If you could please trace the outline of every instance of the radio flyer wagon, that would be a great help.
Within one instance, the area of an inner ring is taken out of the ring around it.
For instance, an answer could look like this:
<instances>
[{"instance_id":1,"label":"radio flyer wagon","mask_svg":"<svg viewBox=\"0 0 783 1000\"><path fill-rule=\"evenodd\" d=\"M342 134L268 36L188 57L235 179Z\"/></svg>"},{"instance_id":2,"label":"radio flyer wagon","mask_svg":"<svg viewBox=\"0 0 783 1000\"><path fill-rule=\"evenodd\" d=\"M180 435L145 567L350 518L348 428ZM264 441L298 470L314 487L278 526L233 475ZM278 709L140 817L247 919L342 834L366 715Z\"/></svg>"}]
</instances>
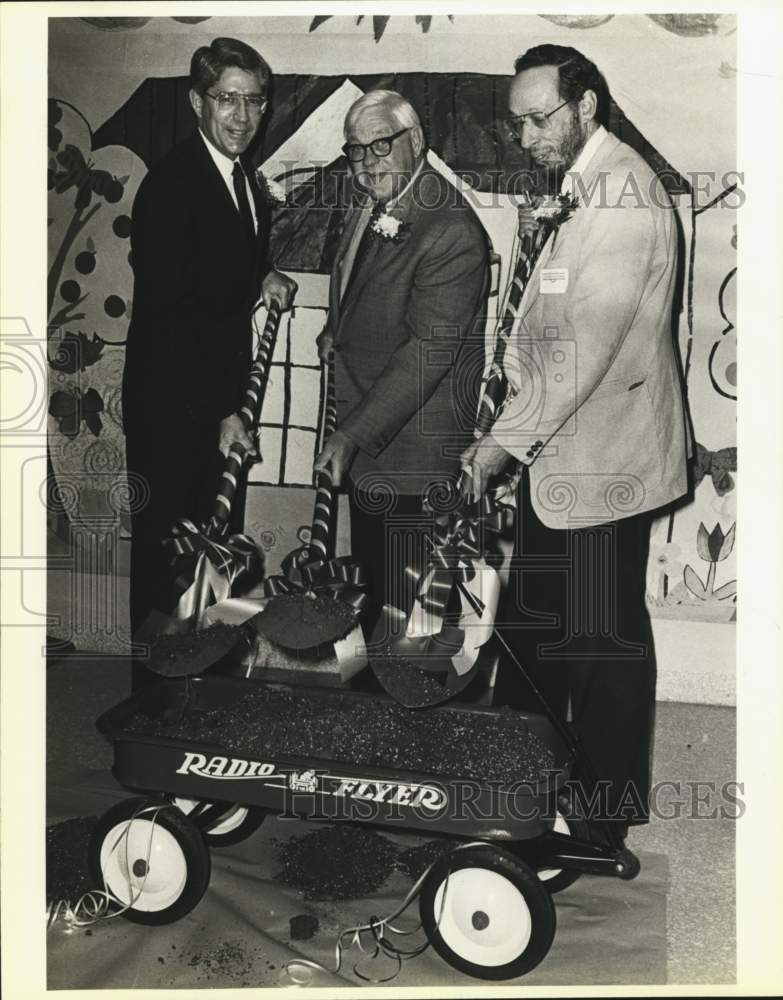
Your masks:
<instances>
[{"instance_id":1,"label":"radio flyer wagon","mask_svg":"<svg viewBox=\"0 0 783 1000\"><path fill-rule=\"evenodd\" d=\"M546 750L544 767L535 759L518 781L466 780L460 769L460 748L451 749L450 763L433 770L408 757L404 746L388 767L376 756L372 763L327 758L308 742L306 752L292 753L290 744L277 749L272 729L247 739L231 722L251 698L306 700L310 717L366 719L368 730L378 706L400 711L386 695L245 680L231 676L206 675L194 678L167 679L139 691L101 716L97 727L114 743L113 775L122 786L141 795L116 804L99 820L89 847L91 873L123 906L126 919L143 924L169 924L193 910L205 892L210 878L210 848L235 843L254 832L267 813L367 823L455 839L455 847L428 869L419 896L421 922L430 943L449 964L469 975L488 980L510 979L528 972L542 960L552 944L556 923L551 893L571 884L582 873L632 879L639 871L638 859L621 844L606 846L580 836L585 825L562 818L560 793L574 765L574 750L545 716L513 712L518 732ZM430 728L459 733L471 726L491 730L510 718L507 711L453 702L422 713L401 710ZM187 718L201 719L197 728L188 730Z\"/></svg>"}]
</instances>

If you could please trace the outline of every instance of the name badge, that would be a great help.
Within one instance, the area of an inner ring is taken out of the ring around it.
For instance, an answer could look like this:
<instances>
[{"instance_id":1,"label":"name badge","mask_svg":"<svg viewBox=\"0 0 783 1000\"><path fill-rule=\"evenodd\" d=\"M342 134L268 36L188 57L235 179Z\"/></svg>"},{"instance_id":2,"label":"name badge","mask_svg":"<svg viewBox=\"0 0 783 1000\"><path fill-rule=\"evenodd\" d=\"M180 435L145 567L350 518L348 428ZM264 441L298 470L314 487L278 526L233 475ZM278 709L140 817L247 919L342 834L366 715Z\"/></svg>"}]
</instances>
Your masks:
<instances>
[{"instance_id":1,"label":"name badge","mask_svg":"<svg viewBox=\"0 0 783 1000\"><path fill-rule=\"evenodd\" d=\"M540 272L540 294L562 294L566 292L568 286L569 272L567 267L560 267L558 268L542 268Z\"/></svg>"}]
</instances>

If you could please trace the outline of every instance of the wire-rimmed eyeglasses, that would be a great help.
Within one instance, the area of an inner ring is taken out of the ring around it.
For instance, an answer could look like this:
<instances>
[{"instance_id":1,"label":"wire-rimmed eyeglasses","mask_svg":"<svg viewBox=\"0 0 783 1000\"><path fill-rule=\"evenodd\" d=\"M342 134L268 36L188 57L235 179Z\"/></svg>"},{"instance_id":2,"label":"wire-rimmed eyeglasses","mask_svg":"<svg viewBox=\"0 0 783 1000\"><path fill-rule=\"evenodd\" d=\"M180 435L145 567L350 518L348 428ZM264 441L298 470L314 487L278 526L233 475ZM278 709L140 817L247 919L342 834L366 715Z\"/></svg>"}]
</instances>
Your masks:
<instances>
[{"instance_id":1,"label":"wire-rimmed eyeglasses","mask_svg":"<svg viewBox=\"0 0 783 1000\"><path fill-rule=\"evenodd\" d=\"M505 125L512 136L517 139L521 138L523 128L526 120L537 130L545 130L550 127L550 123L549 119L558 111L574 100L574 98L567 100L548 113L540 112L531 112L520 115L508 117L505 121Z\"/></svg>"},{"instance_id":2,"label":"wire-rimmed eyeglasses","mask_svg":"<svg viewBox=\"0 0 783 1000\"><path fill-rule=\"evenodd\" d=\"M236 92L226 92L222 91L215 94L206 92L206 95L215 101L217 108L221 111L232 111L238 108L242 102L246 110L255 114L261 114L267 106L268 102L267 98L257 95L249 95Z\"/></svg>"}]
</instances>

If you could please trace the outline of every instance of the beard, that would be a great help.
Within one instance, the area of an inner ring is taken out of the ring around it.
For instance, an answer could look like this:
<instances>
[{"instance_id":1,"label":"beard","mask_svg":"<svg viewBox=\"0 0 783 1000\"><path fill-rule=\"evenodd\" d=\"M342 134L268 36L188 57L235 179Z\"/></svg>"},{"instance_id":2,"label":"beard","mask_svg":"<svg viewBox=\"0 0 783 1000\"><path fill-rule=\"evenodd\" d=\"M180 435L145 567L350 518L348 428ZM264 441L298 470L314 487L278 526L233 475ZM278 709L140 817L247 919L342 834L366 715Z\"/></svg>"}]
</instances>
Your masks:
<instances>
[{"instance_id":1,"label":"beard","mask_svg":"<svg viewBox=\"0 0 783 1000\"><path fill-rule=\"evenodd\" d=\"M570 170L584 146L587 139L586 133L580 123L577 110L572 108L567 128L563 133L556 147L557 157L557 162L540 164L544 171L546 184L549 193L555 193L559 191L564 175Z\"/></svg>"}]
</instances>

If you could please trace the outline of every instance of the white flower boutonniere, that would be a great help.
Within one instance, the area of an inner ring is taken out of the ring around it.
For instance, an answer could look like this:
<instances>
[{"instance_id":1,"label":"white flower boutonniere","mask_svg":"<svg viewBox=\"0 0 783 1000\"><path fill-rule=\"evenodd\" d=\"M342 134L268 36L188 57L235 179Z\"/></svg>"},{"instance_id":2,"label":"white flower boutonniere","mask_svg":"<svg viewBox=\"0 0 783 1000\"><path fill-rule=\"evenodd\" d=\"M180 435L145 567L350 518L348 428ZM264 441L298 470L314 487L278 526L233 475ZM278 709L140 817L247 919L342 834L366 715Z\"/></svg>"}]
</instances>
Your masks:
<instances>
[{"instance_id":1,"label":"white flower boutonniere","mask_svg":"<svg viewBox=\"0 0 783 1000\"><path fill-rule=\"evenodd\" d=\"M286 190L279 182L268 178L263 174L261 168L256 168L256 178L259 185L266 195L268 200L275 205L281 206L288 204L288 198Z\"/></svg>"},{"instance_id":2,"label":"white flower boutonniere","mask_svg":"<svg viewBox=\"0 0 783 1000\"><path fill-rule=\"evenodd\" d=\"M518 208L518 232L523 241L524 252L529 256L537 254L550 234L553 234L553 248L560 226L569 220L579 206L579 200L568 193L554 196L542 196L529 203Z\"/></svg>"},{"instance_id":3,"label":"white flower boutonniere","mask_svg":"<svg viewBox=\"0 0 783 1000\"><path fill-rule=\"evenodd\" d=\"M379 213L374 212L369 224L370 232L382 240L388 242L397 243L401 242L403 232L407 228L407 224L401 220L389 214L385 208Z\"/></svg>"},{"instance_id":4,"label":"white flower boutonniere","mask_svg":"<svg viewBox=\"0 0 783 1000\"><path fill-rule=\"evenodd\" d=\"M579 205L579 201L570 194L562 194L555 196L544 196L535 204L532 210L532 216L542 227L551 228L557 228L570 218Z\"/></svg>"}]
</instances>

